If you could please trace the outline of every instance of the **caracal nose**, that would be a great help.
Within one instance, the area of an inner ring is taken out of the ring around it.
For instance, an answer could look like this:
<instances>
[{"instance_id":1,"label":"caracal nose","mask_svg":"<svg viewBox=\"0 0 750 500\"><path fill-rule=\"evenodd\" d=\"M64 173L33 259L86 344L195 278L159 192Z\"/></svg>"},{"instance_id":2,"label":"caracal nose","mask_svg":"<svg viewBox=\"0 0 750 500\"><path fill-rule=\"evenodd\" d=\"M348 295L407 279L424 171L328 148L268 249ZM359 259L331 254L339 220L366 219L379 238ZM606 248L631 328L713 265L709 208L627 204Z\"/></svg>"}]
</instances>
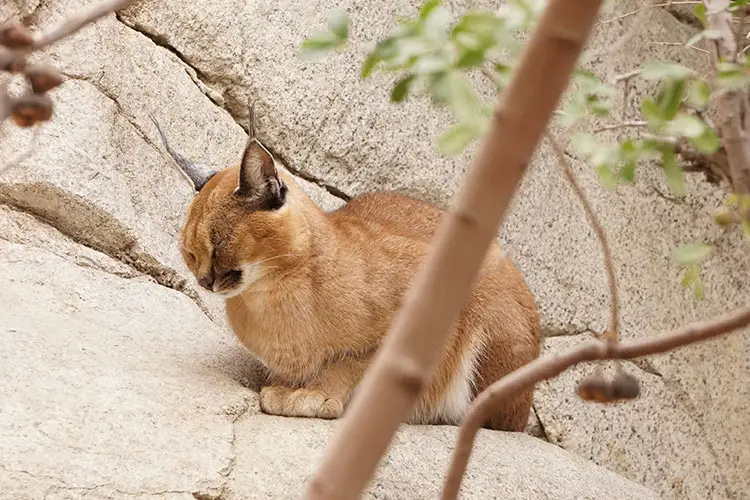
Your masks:
<instances>
[{"instance_id":1,"label":"caracal nose","mask_svg":"<svg viewBox=\"0 0 750 500\"><path fill-rule=\"evenodd\" d=\"M209 291L213 291L213 285L215 280L214 277L213 272L209 274L204 276L198 280L198 284L202 287Z\"/></svg>"}]
</instances>

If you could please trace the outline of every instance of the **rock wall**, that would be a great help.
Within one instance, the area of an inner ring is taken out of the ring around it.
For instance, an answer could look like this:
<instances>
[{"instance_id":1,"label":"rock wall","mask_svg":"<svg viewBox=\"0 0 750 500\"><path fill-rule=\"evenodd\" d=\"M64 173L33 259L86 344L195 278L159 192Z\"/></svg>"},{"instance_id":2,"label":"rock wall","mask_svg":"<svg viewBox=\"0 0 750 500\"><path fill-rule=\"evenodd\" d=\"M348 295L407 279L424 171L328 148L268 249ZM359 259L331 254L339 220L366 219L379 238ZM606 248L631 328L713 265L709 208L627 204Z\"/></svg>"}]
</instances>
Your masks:
<instances>
[{"instance_id":1,"label":"rock wall","mask_svg":"<svg viewBox=\"0 0 750 500\"><path fill-rule=\"evenodd\" d=\"M192 191L164 153L148 114L158 116L179 148L219 169L237 161L245 138L241 128L249 96L257 101L260 135L321 206L331 210L351 196L373 189L395 189L447 207L474 151L449 159L439 157L432 142L448 117L418 99L397 107L387 101L390 80L379 76L362 83L358 78L360 55L356 48L311 66L295 56L301 38L322 25L323 12L334 6L345 6L353 19L355 46L385 34L398 15L414 11L395 2L314 0L284 2L207 0L142 1L115 16L109 16L42 55L69 78L54 94L56 118L44 127L33 155L0 176L0 264L11 285L0 290L3 380L0 428L2 487L14 498L152 498L224 498L287 497L298 491L330 432L330 423L258 416L256 369L226 329L221 304L197 289L178 256L176 236ZM518 498L611 498L655 496L583 458L654 490L661 498L743 498L750 489L750 441L746 408L750 395L750 332L625 366L643 382L643 397L631 404L604 407L580 402L572 390L587 369L576 369L538 387L535 406L540 433L558 447L525 437L483 432L464 492L468 499L505 494ZM725 239L705 270L706 301L697 303L679 289L678 270L669 263L670 250L679 243L716 236L707 213L723 194L696 177L690 179L691 194L684 201L671 200L658 172L640 169L636 187L605 193L588 167L575 160L574 167L611 237L623 302L623 336L645 337L748 301L749 256L739 242ZM545 145L541 147L499 237L528 279L542 311L547 352L569 346L604 328L608 317L608 296L597 241ZM703 69L708 61L701 52L663 44L686 40L697 30L661 9L599 25L590 46L598 54L589 65L606 78L632 69L646 58L668 58ZM406 427L369 493L374 498L435 498L454 437L454 428ZM86 2L82 0L14 1L0 5L0 19L21 15L34 25L48 26ZM11 158L27 144L31 135L6 123L0 131L0 158ZM632 12L644 2L621 1L610 16ZM631 113L645 88L638 87L620 107ZM457 12L477 2L447 2Z\"/></svg>"}]
</instances>

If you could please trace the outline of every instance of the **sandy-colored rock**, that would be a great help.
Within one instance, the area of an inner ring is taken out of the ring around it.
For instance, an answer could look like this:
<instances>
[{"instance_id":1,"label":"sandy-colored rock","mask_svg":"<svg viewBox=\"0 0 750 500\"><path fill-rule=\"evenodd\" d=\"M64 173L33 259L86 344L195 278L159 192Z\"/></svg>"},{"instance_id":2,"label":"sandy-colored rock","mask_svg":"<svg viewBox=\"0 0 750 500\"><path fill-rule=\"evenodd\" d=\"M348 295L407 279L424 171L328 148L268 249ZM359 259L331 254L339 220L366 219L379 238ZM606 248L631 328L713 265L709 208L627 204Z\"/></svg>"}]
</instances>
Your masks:
<instances>
[{"instance_id":1,"label":"sandy-colored rock","mask_svg":"<svg viewBox=\"0 0 750 500\"><path fill-rule=\"evenodd\" d=\"M1 209L0 226L6 230L0 240L0 272L5 279L0 295L3 313L0 319L0 435L4 455L0 464L0 491L13 500L40 500L163 498L174 500L198 498L295 498L318 460L335 424L321 420L247 416L259 414L257 393L244 385L256 378L244 352L221 331L185 295L157 284L147 277L123 277L121 263L75 243L26 214ZM527 435L482 432L464 489L466 498L658 498L654 493L572 454ZM367 498L435 498L455 439L456 427L407 427L398 436Z\"/></svg>"},{"instance_id":2,"label":"sandy-colored rock","mask_svg":"<svg viewBox=\"0 0 750 500\"><path fill-rule=\"evenodd\" d=\"M640 398L628 403L607 405L582 401L575 393L576 385L595 368L590 365L580 365L552 380L539 384L535 397L535 407L544 422L546 436L549 441L597 463L614 469L628 478L641 484L649 484L669 498L728 498L728 493L722 472L700 422L690 411L662 377L644 371L627 361L623 368L638 379L641 389ZM589 339L578 337L569 338L546 338L544 353L557 352ZM609 365L604 373L611 377L613 368Z\"/></svg>"},{"instance_id":3,"label":"sandy-colored rock","mask_svg":"<svg viewBox=\"0 0 750 500\"><path fill-rule=\"evenodd\" d=\"M129 261L164 284L184 291L200 303L216 322L226 327L222 302L197 288L179 256L177 235L193 190L165 153L149 116L153 114L166 127L174 144L188 155L217 169L227 167L238 162L247 135L230 115L216 106L196 84L190 69L172 53L121 23L112 15L56 45L39 59L52 62L69 80L52 94L55 104L55 118L45 126L33 155L0 175L0 201L22 208L46 219L72 237L107 253ZM45 4L36 9L35 19L43 26L50 26L72 10L89 2L71 1ZM0 145L0 158L12 158L30 142L30 134L6 123L4 127L7 136ZM343 202L316 185L300 179L301 184L322 207L331 209Z\"/></svg>"},{"instance_id":4,"label":"sandy-colored rock","mask_svg":"<svg viewBox=\"0 0 750 500\"><path fill-rule=\"evenodd\" d=\"M13 227L29 229L56 242L65 237L22 214L4 212L0 216L12 234L0 236L0 274L5 279L0 291L0 380L0 441L3 451L0 470L2 497L24 500L51 498L116 498L172 492L174 498L189 498L192 492L220 492L233 460L233 421L242 412L258 412L257 394L242 384L253 373L247 356L228 335L217 328L192 301L183 294L141 278L124 278L98 268L121 266L83 247L77 256L71 241L64 242L67 255L58 255L31 243L13 243L27 235L13 235ZM100 260L99 266L84 265L81 259Z\"/></svg>"},{"instance_id":5,"label":"sandy-colored rock","mask_svg":"<svg viewBox=\"0 0 750 500\"><path fill-rule=\"evenodd\" d=\"M290 168L314 182L300 182L326 210L343 203L331 193L354 195L376 189L394 189L447 206L475 149L448 160L435 153L434 138L447 124L447 114L416 98L397 106L388 102L389 79L380 75L362 83L358 77L361 54L357 48L312 65L295 54L302 37L323 26L323 12L334 6L345 6L352 17L355 48L388 32L397 15L414 13L415 8L394 2L318 0L286 2L283 7L270 1L166 0L137 3L118 18L110 15L53 48L39 59L53 62L70 80L54 92L56 118L45 126L33 156L0 176L0 202L19 207L102 253L77 244L28 215L0 210L0 264L12 285L0 291L0 332L6 357L0 367L13 383L8 393L14 413L0 406L0 445L16 462L1 461L12 498L98 498L145 497L162 490L165 498L188 498L195 488L220 488L232 422L216 408L240 409L253 395L222 374L248 362L232 337L204 318L196 303L223 327L222 303L198 291L178 255L176 236L192 192L164 153L147 114L154 113L163 122L176 146L192 157L218 168L237 162L245 136L235 119L243 120L248 97L257 101L261 137ZM645 399L604 411L577 401L571 392L578 370L540 387L536 408L542 433L559 445L645 484L666 498L741 498L750 488L750 419L746 407L750 397L750 332L640 362ZM672 201L657 170L641 167L636 186L605 193L590 168L575 160L573 167L610 234L622 296L623 336L644 337L749 301L750 264L747 247L728 237L704 269L707 300L697 304L678 287L679 271L668 260L676 244L717 237L708 215L724 194L693 175L686 200ZM607 287L596 240L546 146L541 146L499 237L525 274L539 302L546 335L560 336L604 329L608 316ZM633 69L645 59L666 58L703 69L708 60L701 52L663 44L684 41L697 31L663 11L657 9L597 26L591 45L591 66L605 79ZM0 18L27 15L42 27L89 1L11 0L0 5ZM436 492L437 476L414 477L430 464L419 450L383 476L383 492L405 481ZM300 436L327 432L328 425L313 421L294 423L251 418L242 424L248 441L283 425L299 426ZM11 158L29 141L29 135L6 123L1 132L0 159ZM436 430L409 428L406 439L445 454L451 440L433 438ZM302 459L289 440L289 455L270 456L285 474ZM649 87L638 83L631 91L625 115L630 119ZM641 1L622 0L605 17L614 18L643 6ZM481 476L474 491L490 494L491 476ZM265 466L254 456L241 456L245 469ZM567 469L579 486L589 480L582 470ZM445 3L457 13L476 2L452 1ZM235 473L235 492L250 492ZM551 339L551 350L567 344L569 339ZM660 426L650 426L645 414L659 416ZM46 441L37 428L61 442ZM190 339L175 349L173 339ZM38 313L31 299L45 305ZM629 423L638 423L635 438Z\"/></svg>"},{"instance_id":6,"label":"sandy-colored rock","mask_svg":"<svg viewBox=\"0 0 750 500\"><path fill-rule=\"evenodd\" d=\"M525 434L480 431L461 491L461 498L478 500L503 498L524 499L633 499L660 498L655 493L603 468L599 468L573 454ZM304 488L304 479L313 473L335 428L333 423L321 420L310 420L253 415L241 419L236 423L238 457L225 494L227 500L266 498L299 498ZM397 434L378 471L363 498L372 499L415 500L439 498L443 479L457 434L455 426L403 426ZM291 469L295 474L279 473Z\"/></svg>"},{"instance_id":7,"label":"sandy-colored rock","mask_svg":"<svg viewBox=\"0 0 750 500\"><path fill-rule=\"evenodd\" d=\"M440 158L434 147L434 138L447 124L447 114L430 108L428 100L410 99L398 106L388 102L389 78L378 75L364 82L359 80L362 44L378 38L394 25L397 15L414 13L417 8L372 1L321 0L288 2L283 8L262 0L224 6L221 2L198 0L187 5L176 0L137 3L122 14L124 22L173 46L199 73L204 83L222 95L224 104L241 120L244 116L243 104L250 94L259 101L259 120L270 144L295 168L353 195L375 189L394 189L445 205L449 203L475 148L455 158ZM750 274L750 257L737 236L721 240L719 253L706 264L703 277L708 299L698 304L679 287L680 271L670 261L671 250L682 243L715 239L718 233L709 216L711 209L722 202L723 192L694 175L689 178L690 195L683 200L672 200L659 171L645 165L638 171L636 186L605 192L591 168L576 160L573 167L610 234L621 291L624 337L650 336L692 320L707 317L748 301L750 294L745 277ZM522 185L500 238L525 274L539 302L545 333L552 336L604 330L608 320L608 294L598 243L578 203L565 182L548 147L542 145ZM750 421L745 409L750 382L737 390L736 380L750 381L750 365L741 361L750 357L750 332L652 359L649 366L660 373L672 396L680 400L705 432L693 434L688 447L674 450L655 432L648 444L674 462L691 462L686 450L710 448L722 473L719 480L733 496L750 489L746 472L750 466L750 435L744 432ZM660 8L598 25L589 46L590 66L604 79L632 70L647 60L666 59L704 70L709 60L703 52L673 45L687 40L698 31ZM353 48L316 63L303 62L296 53L303 36L324 27L324 12L335 5L346 8L352 20ZM654 87L638 83L630 92L626 117L635 119L639 100ZM604 17L611 20L637 10L644 2L629 0L614 3ZM691 472L697 483L717 481L717 476L695 467ZM596 435L580 433L578 447L594 446ZM642 477L655 478L659 472L646 461ZM445 2L455 13L466 9L467 2ZM540 413L542 424L553 417ZM618 461L606 464L618 471ZM671 488L659 492L670 496Z\"/></svg>"}]
</instances>

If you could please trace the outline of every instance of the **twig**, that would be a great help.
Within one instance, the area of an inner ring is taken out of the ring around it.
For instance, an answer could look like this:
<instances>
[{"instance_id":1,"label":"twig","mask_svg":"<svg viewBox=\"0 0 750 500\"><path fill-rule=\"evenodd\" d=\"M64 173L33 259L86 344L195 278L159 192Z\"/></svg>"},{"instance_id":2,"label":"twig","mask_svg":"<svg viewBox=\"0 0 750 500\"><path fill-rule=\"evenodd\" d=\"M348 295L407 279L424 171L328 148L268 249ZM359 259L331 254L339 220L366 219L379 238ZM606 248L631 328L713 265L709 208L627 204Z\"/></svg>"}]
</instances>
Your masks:
<instances>
[{"instance_id":1,"label":"twig","mask_svg":"<svg viewBox=\"0 0 750 500\"><path fill-rule=\"evenodd\" d=\"M418 398L431 378L433 369L448 337L452 325L471 292L472 285L528 164L567 85L579 55L588 38L602 0L550 0L544 10L509 84L503 91L478 155L467 173L453 207L443 219L431 243L429 251L371 365L366 372L316 473L307 484L305 499L354 499L360 496L398 427L408 419Z\"/></svg>"},{"instance_id":2,"label":"twig","mask_svg":"<svg viewBox=\"0 0 750 500\"><path fill-rule=\"evenodd\" d=\"M36 149L42 126L41 124L37 124L34 128L29 144L26 149L15 158L5 165L0 165L0 175L4 174L8 170L26 160L33 154Z\"/></svg>"},{"instance_id":3,"label":"twig","mask_svg":"<svg viewBox=\"0 0 750 500\"><path fill-rule=\"evenodd\" d=\"M607 20L601 21L599 24L603 25L612 23L654 8L669 7L673 5L693 5L700 4L700 1L673 1L671 2L659 3L640 8L615 17Z\"/></svg>"},{"instance_id":4,"label":"twig","mask_svg":"<svg viewBox=\"0 0 750 500\"><path fill-rule=\"evenodd\" d=\"M7 81L0 82L0 123L2 123L11 115L12 109L10 97L8 93L9 80L5 80Z\"/></svg>"},{"instance_id":5,"label":"twig","mask_svg":"<svg viewBox=\"0 0 750 500\"><path fill-rule=\"evenodd\" d=\"M570 367L582 362L601 360L624 360L662 353L684 346L716 337L750 325L750 304L744 307L711 319L692 323L667 334L639 341L605 342L594 340L588 341L561 353L547 355L539 358L497 381L475 398L459 430L458 442L453 454L441 500L453 500L457 498L462 478L465 472L471 453L476 435L482 424L496 408L499 403L509 396L533 386L538 382L555 377Z\"/></svg>"},{"instance_id":6,"label":"twig","mask_svg":"<svg viewBox=\"0 0 750 500\"><path fill-rule=\"evenodd\" d=\"M40 50L76 32L85 26L112 12L118 11L134 1L135 0L102 0L98 2L91 4L86 8L69 16L60 24L36 37L32 51Z\"/></svg>"},{"instance_id":7,"label":"twig","mask_svg":"<svg viewBox=\"0 0 750 500\"><path fill-rule=\"evenodd\" d=\"M619 339L619 301L617 284L612 255L606 234L601 223L596 215L575 176L563 150L559 143L552 133L548 131L546 137L557 157L560 166L568 182L579 199L588 218L596 233L601 246L608 279L611 303L610 307L611 311L610 326L604 337L613 343Z\"/></svg>"},{"instance_id":8,"label":"twig","mask_svg":"<svg viewBox=\"0 0 750 500\"><path fill-rule=\"evenodd\" d=\"M626 82L638 76L642 73L642 69L637 69L632 71L622 74L617 75L611 79L611 84L616 85L622 82Z\"/></svg>"},{"instance_id":9,"label":"twig","mask_svg":"<svg viewBox=\"0 0 750 500\"><path fill-rule=\"evenodd\" d=\"M667 46L673 46L678 47L695 50L703 53L708 54L709 52L708 50L697 47L693 45L686 45L685 43L675 42L649 42L650 45Z\"/></svg>"},{"instance_id":10,"label":"twig","mask_svg":"<svg viewBox=\"0 0 750 500\"><path fill-rule=\"evenodd\" d=\"M599 133L599 132L615 130L623 128L638 128L645 127L649 124L645 121L628 121L630 122L625 122L603 126L595 130L594 133Z\"/></svg>"},{"instance_id":11,"label":"twig","mask_svg":"<svg viewBox=\"0 0 750 500\"><path fill-rule=\"evenodd\" d=\"M716 98L717 120L723 145L726 150L732 188L738 194L745 195L750 193L750 115L750 104L748 104L748 92L746 88L728 90L720 93ZM715 65L720 61L737 62L737 42L732 25L732 14L726 9L729 5L729 0L702 0L706 7L709 28L716 31L719 35L716 39L711 39L712 51L712 59Z\"/></svg>"}]
</instances>

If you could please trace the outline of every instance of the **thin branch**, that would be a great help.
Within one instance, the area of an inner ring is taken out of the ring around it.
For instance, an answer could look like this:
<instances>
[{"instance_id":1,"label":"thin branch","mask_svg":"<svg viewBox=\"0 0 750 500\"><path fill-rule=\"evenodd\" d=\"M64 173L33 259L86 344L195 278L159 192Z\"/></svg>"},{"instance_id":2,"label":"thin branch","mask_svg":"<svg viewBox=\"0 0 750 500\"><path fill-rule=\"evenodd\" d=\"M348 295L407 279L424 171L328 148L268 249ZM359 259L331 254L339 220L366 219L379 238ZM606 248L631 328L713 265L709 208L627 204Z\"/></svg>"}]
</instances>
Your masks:
<instances>
[{"instance_id":1,"label":"thin branch","mask_svg":"<svg viewBox=\"0 0 750 500\"><path fill-rule=\"evenodd\" d=\"M619 21L632 16L640 13L654 8L669 7L673 5L693 5L700 4L700 1L673 1L671 2L659 3L646 6L606 20L600 22L601 25L609 24L614 22Z\"/></svg>"},{"instance_id":2,"label":"thin branch","mask_svg":"<svg viewBox=\"0 0 750 500\"><path fill-rule=\"evenodd\" d=\"M616 276L611 250L606 234L601 223L596 215L575 176L562 147L552 133L548 131L546 137L557 157L560 166L568 182L579 199L588 218L595 231L601 246L607 275L611 302L610 307L611 311L610 326L604 337L610 341L616 342L619 338L619 300Z\"/></svg>"},{"instance_id":3,"label":"thin branch","mask_svg":"<svg viewBox=\"0 0 750 500\"><path fill-rule=\"evenodd\" d=\"M10 81L9 79L0 83L0 123L2 123L11 115L12 111L11 99L8 93L8 89Z\"/></svg>"},{"instance_id":4,"label":"thin branch","mask_svg":"<svg viewBox=\"0 0 750 500\"><path fill-rule=\"evenodd\" d=\"M747 88L722 91L716 98L717 121L723 145L726 151L732 187L735 192L742 195L750 194L750 117L750 106ZM737 62L737 42L732 25L732 14L726 9L729 5L729 0L703 0L707 11L706 15L709 27L720 35L716 39L711 39L712 51L712 59L715 66L720 61Z\"/></svg>"},{"instance_id":5,"label":"thin branch","mask_svg":"<svg viewBox=\"0 0 750 500\"><path fill-rule=\"evenodd\" d=\"M622 82L626 82L638 76L642 73L642 69L637 69L632 71L622 74L617 75L611 79L611 84L616 85Z\"/></svg>"},{"instance_id":6,"label":"thin branch","mask_svg":"<svg viewBox=\"0 0 750 500\"><path fill-rule=\"evenodd\" d=\"M35 152L42 127L41 124L37 124L34 128L29 144L26 149L15 158L5 165L0 165L0 175L4 174L8 170L26 160Z\"/></svg>"},{"instance_id":7,"label":"thin branch","mask_svg":"<svg viewBox=\"0 0 750 500\"><path fill-rule=\"evenodd\" d=\"M586 342L560 353L547 355L539 358L506 376L493 384L479 395L472 403L460 428L458 442L453 454L441 500L455 500L472 451L474 441L479 428L505 398L531 387L537 383L556 376L578 363L600 360L624 360L662 353L691 344L720 336L750 325L750 305L743 307L708 320L692 323L667 334L639 341L605 342L594 340Z\"/></svg>"},{"instance_id":8,"label":"thin branch","mask_svg":"<svg viewBox=\"0 0 750 500\"><path fill-rule=\"evenodd\" d=\"M60 24L36 37L32 50L40 50L76 32L85 26L96 21L100 18L106 15L124 8L135 0L102 0L98 2L91 4L86 8L69 16Z\"/></svg>"},{"instance_id":9,"label":"thin branch","mask_svg":"<svg viewBox=\"0 0 750 500\"><path fill-rule=\"evenodd\" d=\"M594 133L599 133L599 132L615 130L625 128L640 128L645 127L649 124L645 121L628 121L630 122L625 122L603 126L595 130Z\"/></svg>"},{"instance_id":10,"label":"thin branch","mask_svg":"<svg viewBox=\"0 0 750 500\"><path fill-rule=\"evenodd\" d=\"M709 52L708 50L697 47L693 45L688 45L684 43L676 42L649 42L650 45L665 46L670 46L679 47L683 48L690 49L703 53L708 54Z\"/></svg>"},{"instance_id":11,"label":"thin branch","mask_svg":"<svg viewBox=\"0 0 750 500\"><path fill-rule=\"evenodd\" d=\"M442 220L431 243L429 252L412 283L372 363L366 372L315 474L308 483L304 499L358 499L370 479L398 427L410 417L417 400L431 379L434 367L447 340L453 323L469 297L476 277L530 160L569 81L581 51L587 40L602 2L598 0L550 0L534 30L508 86L503 91L481 149L467 174L452 208Z\"/></svg>"}]
</instances>

